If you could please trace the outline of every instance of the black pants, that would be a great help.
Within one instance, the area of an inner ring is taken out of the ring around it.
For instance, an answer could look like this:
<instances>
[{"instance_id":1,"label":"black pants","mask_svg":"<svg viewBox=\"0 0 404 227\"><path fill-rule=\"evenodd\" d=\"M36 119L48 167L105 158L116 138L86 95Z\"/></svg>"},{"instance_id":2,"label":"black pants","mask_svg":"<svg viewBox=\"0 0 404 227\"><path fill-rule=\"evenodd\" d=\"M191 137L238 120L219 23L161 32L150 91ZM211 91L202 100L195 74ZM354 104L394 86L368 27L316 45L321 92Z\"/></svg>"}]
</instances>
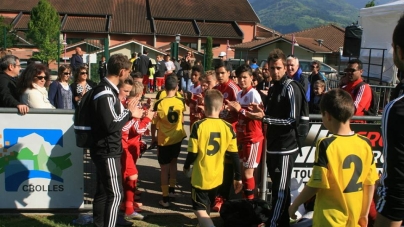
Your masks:
<instances>
[{"instance_id":1,"label":"black pants","mask_svg":"<svg viewBox=\"0 0 404 227\"><path fill-rule=\"evenodd\" d=\"M97 181L97 185L93 203L93 210L94 226L101 227L115 227L120 203L122 198L122 185L121 166L120 157L115 158L110 158L93 160L96 167Z\"/></svg>"},{"instance_id":2,"label":"black pants","mask_svg":"<svg viewBox=\"0 0 404 227\"><path fill-rule=\"evenodd\" d=\"M227 200L229 199L230 191L231 190L234 177L234 169L233 164L229 158L225 156L224 169L223 177L223 181L221 185L219 186L218 191L218 195L222 197L223 199Z\"/></svg>"},{"instance_id":3,"label":"black pants","mask_svg":"<svg viewBox=\"0 0 404 227\"><path fill-rule=\"evenodd\" d=\"M268 171L270 175L272 182L272 207L269 218L266 224L267 227L285 227L289 226L290 218L288 213L288 209L290 205L291 200L290 193L290 183L291 175L295 160L299 152L297 152L290 154L286 155L272 154L267 154L267 158L266 160Z\"/></svg>"}]
</instances>

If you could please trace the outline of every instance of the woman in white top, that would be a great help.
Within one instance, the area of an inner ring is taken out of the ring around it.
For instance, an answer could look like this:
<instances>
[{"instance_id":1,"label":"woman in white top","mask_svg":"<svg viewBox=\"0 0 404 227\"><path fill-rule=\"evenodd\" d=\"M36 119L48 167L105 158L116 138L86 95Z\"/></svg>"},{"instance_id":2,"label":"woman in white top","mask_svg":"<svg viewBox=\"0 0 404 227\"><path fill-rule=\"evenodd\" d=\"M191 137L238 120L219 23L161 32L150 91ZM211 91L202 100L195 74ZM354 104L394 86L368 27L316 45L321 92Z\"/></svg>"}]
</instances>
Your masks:
<instances>
[{"instance_id":1,"label":"woman in white top","mask_svg":"<svg viewBox=\"0 0 404 227\"><path fill-rule=\"evenodd\" d=\"M71 76L71 69L69 65L61 65L58 70L58 76L57 80L56 80L50 84L49 88L48 95L49 100L53 106L54 106L58 109L72 109L74 108L73 101L73 94L71 89L68 83Z\"/></svg>"},{"instance_id":2,"label":"woman in white top","mask_svg":"<svg viewBox=\"0 0 404 227\"><path fill-rule=\"evenodd\" d=\"M55 108L48 99L48 93L45 87L46 81L50 79L49 70L45 65L32 63L32 64L28 65L21 75L19 80L19 84L18 88L20 92L21 96L21 102L27 105L32 108L46 108L53 109Z\"/></svg>"}]
</instances>

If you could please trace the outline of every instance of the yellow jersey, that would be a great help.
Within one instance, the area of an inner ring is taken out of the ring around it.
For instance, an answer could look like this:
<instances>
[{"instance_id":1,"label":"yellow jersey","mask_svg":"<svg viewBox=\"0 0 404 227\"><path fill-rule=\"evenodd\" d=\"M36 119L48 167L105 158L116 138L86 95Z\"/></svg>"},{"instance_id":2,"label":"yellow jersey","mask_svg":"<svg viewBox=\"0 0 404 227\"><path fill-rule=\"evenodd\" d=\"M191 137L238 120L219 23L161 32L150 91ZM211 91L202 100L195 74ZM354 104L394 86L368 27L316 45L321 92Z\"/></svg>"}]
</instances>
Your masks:
<instances>
[{"instance_id":1,"label":"yellow jersey","mask_svg":"<svg viewBox=\"0 0 404 227\"><path fill-rule=\"evenodd\" d=\"M163 90L159 91L156 95L156 100L159 100L166 97L167 95L167 94L166 90ZM176 97L183 98L182 94L181 93L177 91L176 93Z\"/></svg>"},{"instance_id":2,"label":"yellow jersey","mask_svg":"<svg viewBox=\"0 0 404 227\"><path fill-rule=\"evenodd\" d=\"M307 185L314 188L318 188L314 209L313 220L313 226L338 226L357 227L362 207L363 196L363 185L373 185L378 178L372 150L370 142L367 138L357 134L344 136L335 135L319 140L317 143L315 155L315 160L311 177Z\"/></svg>"},{"instance_id":3,"label":"yellow jersey","mask_svg":"<svg viewBox=\"0 0 404 227\"><path fill-rule=\"evenodd\" d=\"M153 119L153 124L156 124L157 132L157 142L159 146L165 146L175 144L182 141L186 137L186 133L183 126L183 113L185 110L185 104L184 99L180 98L173 96L175 97L166 97L157 101L154 105L153 111L155 111L156 115Z\"/></svg>"},{"instance_id":4,"label":"yellow jersey","mask_svg":"<svg viewBox=\"0 0 404 227\"><path fill-rule=\"evenodd\" d=\"M193 187L205 190L213 189L222 184L224 167L224 159L226 151L238 153L236 135L231 124L219 118L206 118L195 122L192 126L188 146L188 152L197 153L197 159L194 161L191 182Z\"/></svg>"}]
</instances>

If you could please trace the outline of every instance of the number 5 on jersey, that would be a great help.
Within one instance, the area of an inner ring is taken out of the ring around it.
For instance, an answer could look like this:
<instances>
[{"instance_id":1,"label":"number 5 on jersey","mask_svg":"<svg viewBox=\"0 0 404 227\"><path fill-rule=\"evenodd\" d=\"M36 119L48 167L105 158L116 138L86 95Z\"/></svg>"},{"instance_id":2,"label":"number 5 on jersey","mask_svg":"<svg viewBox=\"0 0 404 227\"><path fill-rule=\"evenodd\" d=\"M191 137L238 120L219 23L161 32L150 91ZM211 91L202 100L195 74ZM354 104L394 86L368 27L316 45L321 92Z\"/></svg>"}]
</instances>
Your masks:
<instances>
[{"instance_id":1,"label":"number 5 on jersey","mask_svg":"<svg viewBox=\"0 0 404 227\"><path fill-rule=\"evenodd\" d=\"M212 156L216 154L219 150L220 148L220 144L218 139L220 139L220 132L211 132L210 134L208 146L207 153L208 156ZM213 149L208 149L211 148Z\"/></svg>"}]
</instances>

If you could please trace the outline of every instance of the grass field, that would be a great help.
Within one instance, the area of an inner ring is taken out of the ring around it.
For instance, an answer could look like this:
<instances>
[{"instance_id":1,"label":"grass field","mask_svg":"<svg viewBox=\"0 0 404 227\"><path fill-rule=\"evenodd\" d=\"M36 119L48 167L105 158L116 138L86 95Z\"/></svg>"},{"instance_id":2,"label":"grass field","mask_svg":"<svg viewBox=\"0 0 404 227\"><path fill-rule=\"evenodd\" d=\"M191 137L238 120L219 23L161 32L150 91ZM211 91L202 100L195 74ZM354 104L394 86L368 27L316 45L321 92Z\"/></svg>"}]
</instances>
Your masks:
<instances>
[{"instance_id":1,"label":"grass field","mask_svg":"<svg viewBox=\"0 0 404 227\"><path fill-rule=\"evenodd\" d=\"M0 215L0 227L60 227L83 226L91 226L93 225L75 225L71 222L79 216L77 215L20 215L14 215ZM187 215L177 214L171 214L167 215L151 215L147 217L145 221L133 221L133 226L140 227L192 227L196 226L197 222L196 217L192 214ZM223 226L221 218L216 214L212 219L217 227Z\"/></svg>"}]
</instances>

